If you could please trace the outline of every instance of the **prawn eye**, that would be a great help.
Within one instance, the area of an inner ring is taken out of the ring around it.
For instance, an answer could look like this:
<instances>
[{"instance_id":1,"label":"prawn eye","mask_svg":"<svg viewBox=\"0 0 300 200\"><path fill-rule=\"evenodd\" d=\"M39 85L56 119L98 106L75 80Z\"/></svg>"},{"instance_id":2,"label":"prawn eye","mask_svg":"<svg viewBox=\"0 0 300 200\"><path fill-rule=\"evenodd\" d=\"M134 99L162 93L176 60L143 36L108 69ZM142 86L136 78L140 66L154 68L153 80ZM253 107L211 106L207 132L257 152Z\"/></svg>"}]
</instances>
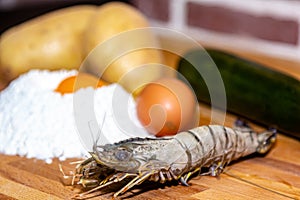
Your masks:
<instances>
[{"instance_id":1,"label":"prawn eye","mask_svg":"<svg viewBox=\"0 0 300 200\"><path fill-rule=\"evenodd\" d=\"M120 161L128 161L130 159L131 155L132 154L125 149L119 149L119 150L114 153L116 154L114 154L116 159Z\"/></svg>"}]
</instances>

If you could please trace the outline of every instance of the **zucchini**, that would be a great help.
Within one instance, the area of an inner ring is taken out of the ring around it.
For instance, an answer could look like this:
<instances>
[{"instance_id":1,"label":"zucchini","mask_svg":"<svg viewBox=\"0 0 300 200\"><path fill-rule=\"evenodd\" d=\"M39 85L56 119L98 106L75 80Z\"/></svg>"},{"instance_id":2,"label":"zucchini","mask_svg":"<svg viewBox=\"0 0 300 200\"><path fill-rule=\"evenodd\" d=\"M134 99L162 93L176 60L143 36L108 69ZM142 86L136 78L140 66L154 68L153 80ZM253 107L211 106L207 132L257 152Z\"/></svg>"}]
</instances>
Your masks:
<instances>
[{"instance_id":1,"label":"zucchini","mask_svg":"<svg viewBox=\"0 0 300 200\"><path fill-rule=\"evenodd\" d=\"M274 70L262 65L239 57L219 50L209 49L199 49L189 51L179 62L178 71L182 80L186 79L192 87L199 101L211 104L210 95L207 87L199 71L208 73L213 62L207 60L208 54L218 68L224 84L227 104L227 111L254 122L263 125L276 128L281 132L293 137L300 138L300 81L294 78Z\"/></svg>"}]
</instances>

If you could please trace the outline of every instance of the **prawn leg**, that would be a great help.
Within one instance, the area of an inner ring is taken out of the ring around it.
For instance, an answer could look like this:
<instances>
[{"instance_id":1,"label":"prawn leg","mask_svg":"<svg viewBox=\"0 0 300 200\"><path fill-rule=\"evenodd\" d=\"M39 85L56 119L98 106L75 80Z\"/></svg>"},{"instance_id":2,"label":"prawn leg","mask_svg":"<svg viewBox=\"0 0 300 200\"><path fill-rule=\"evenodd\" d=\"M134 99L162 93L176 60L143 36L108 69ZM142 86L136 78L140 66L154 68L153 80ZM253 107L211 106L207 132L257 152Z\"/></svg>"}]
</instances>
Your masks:
<instances>
[{"instance_id":1,"label":"prawn leg","mask_svg":"<svg viewBox=\"0 0 300 200\"><path fill-rule=\"evenodd\" d=\"M133 187L140 184L146 180L151 176L153 175L153 173L149 173L147 172L145 173L140 176L138 176L133 179L121 189L118 192L114 193L113 197L115 198L119 195L124 193Z\"/></svg>"},{"instance_id":2,"label":"prawn leg","mask_svg":"<svg viewBox=\"0 0 300 200\"><path fill-rule=\"evenodd\" d=\"M116 174L108 178L106 182L103 181L100 185L94 188L83 193L77 194L72 198L74 198L78 199L79 198L84 198L89 194L96 191L108 186L114 183L120 182L125 179L132 176L136 176L136 174L122 173L118 173L120 174Z\"/></svg>"}]
</instances>

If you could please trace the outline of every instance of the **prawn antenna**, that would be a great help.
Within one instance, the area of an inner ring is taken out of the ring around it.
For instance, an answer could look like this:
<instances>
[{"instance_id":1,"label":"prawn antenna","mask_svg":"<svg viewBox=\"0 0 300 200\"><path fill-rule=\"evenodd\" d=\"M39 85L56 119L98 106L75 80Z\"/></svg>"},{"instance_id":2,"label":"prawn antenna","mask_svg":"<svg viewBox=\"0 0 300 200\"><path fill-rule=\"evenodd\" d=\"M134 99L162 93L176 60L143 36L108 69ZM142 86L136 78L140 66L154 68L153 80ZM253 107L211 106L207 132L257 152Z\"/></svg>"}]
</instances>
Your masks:
<instances>
[{"instance_id":1,"label":"prawn antenna","mask_svg":"<svg viewBox=\"0 0 300 200\"><path fill-rule=\"evenodd\" d=\"M101 136L102 134L103 136L102 131L104 124L106 116L106 114L105 112L101 125L100 129L98 125L94 120L88 122L88 125L90 130L91 136L93 143L93 149L94 151L97 146L98 142L100 141ZM104 137L103 137L104 139L106 138ZM96 139L95 137L96 135Z\"/></svg>"}]
</instances>

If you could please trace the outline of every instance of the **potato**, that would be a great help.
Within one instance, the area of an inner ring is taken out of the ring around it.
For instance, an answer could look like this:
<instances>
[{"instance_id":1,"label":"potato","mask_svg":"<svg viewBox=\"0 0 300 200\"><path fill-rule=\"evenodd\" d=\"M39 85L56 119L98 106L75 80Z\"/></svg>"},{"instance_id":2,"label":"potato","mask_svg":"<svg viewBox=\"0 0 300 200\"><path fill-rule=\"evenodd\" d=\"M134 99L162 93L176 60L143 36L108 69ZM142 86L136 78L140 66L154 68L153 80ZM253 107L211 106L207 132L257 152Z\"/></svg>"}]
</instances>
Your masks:
<instances>
[{"instance_id":1,"label":"potato","mask_svg":"<svg viewBox=\"0 0 300 200\"><path fill-rule=\"evenodd\" d=\"M68 69L79 68L84 58L82 47L83 32L91 16L96 10L97 6L88 5L75 6L54 11L23 23L8 30L1 35L0 44L0 70L8 80L12 80L22 73L26 72L31 69L47 69L52 70L65 68Z\"/></svg>"},{"instance_id":2,"label":"potato","mask_svg":"<svg viewBox=\"0 0 300 200\"><path fill-rule=\"evenodd\" d=\"M162 56L160 50L147 49L142 47L149 46L157 47L158 40L149 29L142 29L145 28L149 28L149 24L146 18L135 8L127 4L119 2L112 2L100 6L94 14L90 21L85 33L85 38L83 46L87 56L84 66L86 71L96 74L106 81L109 82L119 82L127 91L132 92L147 83L162 76L161 68L152 63L162 63ZM138 68L144 65L143 69Z\"/></svg>"}]
</instances>

